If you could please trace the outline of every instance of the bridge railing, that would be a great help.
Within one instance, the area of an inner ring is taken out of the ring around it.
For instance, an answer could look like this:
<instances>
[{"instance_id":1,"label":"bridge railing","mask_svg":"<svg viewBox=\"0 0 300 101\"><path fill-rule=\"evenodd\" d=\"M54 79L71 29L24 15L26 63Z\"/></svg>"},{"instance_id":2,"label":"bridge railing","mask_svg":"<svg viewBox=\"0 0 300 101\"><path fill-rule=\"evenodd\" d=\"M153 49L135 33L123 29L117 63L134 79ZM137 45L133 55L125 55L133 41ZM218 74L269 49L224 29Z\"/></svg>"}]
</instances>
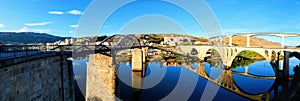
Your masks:
<instances>
[{"instance_id":1,"label":"bridge railing","mask_svg":"<svg viewBox=\"0 0 300 101\"><path fill-rule=\"evenodd\" d=\"M0 60L4 60L13 58L22 57L30 56L35 55L43 54L48 53L61 52L67 50L72 50L71 46L69 45L63 45L65 46L57 45L4 45L0 47Z\"/></svg>"},{"instance_id":2,"label":"bridge railing","mask_svg":"<svg viewBox=\"0 0 300 101\"><path fill-rule=\"evenodd\" d=\"M4 45L0 47L0 60L4 60L13 58L30 56L32 55L36 55L48 53L59 53L64 52L62 53L69 52L73 52L71 51L79 52L83 50L86 51L94 51L98 49L99 50L103 50L107 51L110 49L101 49L102 45ZM95 48L92 48L93 47Z\"/></svg>"}]
</instances>

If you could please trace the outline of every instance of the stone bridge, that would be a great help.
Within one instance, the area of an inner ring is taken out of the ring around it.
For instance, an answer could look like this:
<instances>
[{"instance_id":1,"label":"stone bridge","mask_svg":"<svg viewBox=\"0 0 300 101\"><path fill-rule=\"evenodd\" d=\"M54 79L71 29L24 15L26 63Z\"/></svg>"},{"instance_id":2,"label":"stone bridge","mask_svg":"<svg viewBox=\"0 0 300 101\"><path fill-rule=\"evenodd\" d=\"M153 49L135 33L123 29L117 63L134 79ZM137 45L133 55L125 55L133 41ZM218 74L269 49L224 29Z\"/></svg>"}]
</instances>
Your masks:
<instances>
[{"instance_id":1,"label":"stone bridge","mask_svg":"<svg viewBox=\"0 0 300 101\"><path fill-rule=\"evenodd\" d=\"M273 60L279 60L277 59L281 56L284 56L284 52L292 52L290 53L297 52L295 53L300 52L300 49L298 48L291 48L293 49L285 48L269 48L251 47L233 47L219 46L221 47L215 46L179 46L179 48L183 54L191 53L193 49L194 50L197 50L197 57L201 59L202 60L207 56L207 52L212 49L216 51L220 56L224 65L230 67L233 61L239 54L240 53L244 51L253 51L259 54L264 57L267 61L271 62Z\"/></svg>"}]
</instances>

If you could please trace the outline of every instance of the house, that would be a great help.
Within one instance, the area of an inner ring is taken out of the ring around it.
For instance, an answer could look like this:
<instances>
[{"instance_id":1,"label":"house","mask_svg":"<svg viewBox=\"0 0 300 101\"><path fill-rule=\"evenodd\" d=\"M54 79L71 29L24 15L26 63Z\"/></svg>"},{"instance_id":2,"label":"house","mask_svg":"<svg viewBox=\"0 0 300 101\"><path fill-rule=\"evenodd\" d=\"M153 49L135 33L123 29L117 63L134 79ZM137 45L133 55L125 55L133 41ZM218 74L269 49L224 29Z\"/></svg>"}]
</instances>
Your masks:
<instances>
[{"instance_id":1,"label":"house","mask_svg":"<svg viewBox=\"0 0 300 101\"><path fill-rule=\"evenodd\" d=\"M164 37L164 43L170 46L177 46L182 43L187 42L191 42L196 40L192 40L188 37Z\"/></svg>"}]
</instances>

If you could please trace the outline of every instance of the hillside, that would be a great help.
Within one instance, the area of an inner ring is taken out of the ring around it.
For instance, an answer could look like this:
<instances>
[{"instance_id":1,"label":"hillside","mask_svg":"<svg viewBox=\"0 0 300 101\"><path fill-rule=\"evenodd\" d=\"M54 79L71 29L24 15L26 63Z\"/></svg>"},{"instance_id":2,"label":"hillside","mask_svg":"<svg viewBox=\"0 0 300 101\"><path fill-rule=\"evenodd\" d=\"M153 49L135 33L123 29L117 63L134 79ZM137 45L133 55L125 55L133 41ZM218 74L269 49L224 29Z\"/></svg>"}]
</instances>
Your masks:
<instances>
[{"instance_id":1,"label":"hillside","mask_svg":"<svg viewBox=\"0 0 300 101\"><path fill-rule=\"evenodd\" d=\"M5 44L28 44L43 43L54 42L59 40L63 40L67 38L65 37L60 37L51 35L44 33L40 33L26 32L22 32L18 33L14 32L0 32L0 42L4 43Z\"/></svg>"},{"instance_id":2,"label":"hillside","mask_svg":"<svg viewBox=\"0 0 300 101\"><path fill-rule=\"evenodd\" d=\"M148 34L152 37L158 38L171 37L188 37L193 40L204 42L207 42L209 40L202 37L196 37L187 35L173 34Z\"/></svg>"},{"instance_id":3,"label":"hillside","mask_svg":"<svg viewBox=\"0 0 300 101\"><path fill-rule=\"evenodd\" d=\"M281 44L276 42L269 41L265 39L261 38L253 37L251 37L250 42L250 46L253 47L264 47L273 48L277 48L281 47ZM236 36L232 38L233 42L231 42L235 45L240 46L246 46L246 36ZM229 38L225 38L224 40L226 44L229 44Z\"/></svg>"}]
</instances>

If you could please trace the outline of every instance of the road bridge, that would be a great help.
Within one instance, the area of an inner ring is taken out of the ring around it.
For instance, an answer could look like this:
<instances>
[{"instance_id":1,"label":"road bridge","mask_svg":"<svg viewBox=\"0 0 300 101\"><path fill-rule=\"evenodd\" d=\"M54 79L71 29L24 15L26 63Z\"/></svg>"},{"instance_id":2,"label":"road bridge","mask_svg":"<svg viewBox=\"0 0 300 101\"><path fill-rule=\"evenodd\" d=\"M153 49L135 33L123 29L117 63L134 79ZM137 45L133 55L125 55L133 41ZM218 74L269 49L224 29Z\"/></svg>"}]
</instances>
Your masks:
<instances>
[{"instance_id":1,"label":"road bridge","mask_svg":"<svg viewBox=\"0 0 300 101\"><path fill-rule=\"evenodd\" d=\"M280 37L281 39L281 48L284 48L285 46L284 42L286 37L300 37L300 34L296 33L279 33L263 32L258 32L256 33L242 33L232 34L228 34L220 36L211 37L210 40L210 41L214 41L219 42L219 40L220 40L227 37L229 38L229 44L227 45L232 46L233 46L232 42L232 38L235 36L245 36L246 38L246 47L251 47L250 44L251 37L256 36L273 36Z\"/></svg>"}]
</instances>

